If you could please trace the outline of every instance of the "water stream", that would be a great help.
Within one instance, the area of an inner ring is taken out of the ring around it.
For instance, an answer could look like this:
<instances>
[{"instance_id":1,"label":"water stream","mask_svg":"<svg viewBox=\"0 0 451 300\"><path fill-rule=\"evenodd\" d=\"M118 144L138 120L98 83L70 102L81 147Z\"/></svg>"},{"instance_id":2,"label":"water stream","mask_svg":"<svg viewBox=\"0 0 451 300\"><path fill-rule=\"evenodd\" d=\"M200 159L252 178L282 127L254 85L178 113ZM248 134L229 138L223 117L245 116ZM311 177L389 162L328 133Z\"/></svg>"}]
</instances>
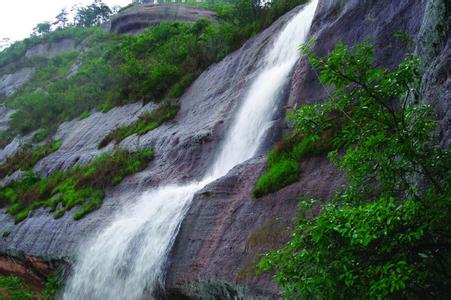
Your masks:
<instances>
[{"instance_id":1,"label":"water stream","mask_svg":"<svg viewBox=\"0 0 451 300\"><path fill-rule=\"evenodd\" d=\"M118 214L113 221L82 248L75 263L73 274L69 279L63 295L64 299L72 300L87 299L140 299L144 292L150 293L162 278L163 267L182 221L189 207L195 193L211 182L227 174L230 169L254 156L264 139L278 105L279 96L288 80L290 72L299 57L298 46L305 41L313 19L318 0L313 0L291 19L279 33L272 46L267 53L255 79L252 84L226 136L216 159L202 180L180 185L174 184L164 186L144 193L135 204Z\"/></svg>"}]
</instances>

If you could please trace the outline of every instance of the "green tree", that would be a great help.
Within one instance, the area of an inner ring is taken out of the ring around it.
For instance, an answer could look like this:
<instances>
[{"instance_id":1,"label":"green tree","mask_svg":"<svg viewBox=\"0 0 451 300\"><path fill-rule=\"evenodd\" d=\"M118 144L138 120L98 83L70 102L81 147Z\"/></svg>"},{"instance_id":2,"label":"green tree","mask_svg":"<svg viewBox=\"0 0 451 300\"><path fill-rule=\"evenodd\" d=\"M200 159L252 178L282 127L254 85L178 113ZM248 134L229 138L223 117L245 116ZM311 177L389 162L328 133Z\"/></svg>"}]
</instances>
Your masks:
<instances>
[{"instance_id":1,"label":"green tree","mask_svg":"<svg viewBox=\"0 0 451 300\"><path fill-rule=\"evenodd\" d=\"M38 24L37 24L35 28L33 30L33 34L36 35L42 35L50 32L51 28L51 26L50 22L43 22Z\"/></svg>"},{"instance_id":2,"label":"green tree","mask_svg":"<svg viewBox=\"0 0 451 300\"><path fill-rule=\"evenodd\" d=\"M85 7L78 8L75 17L75 25L81 27L86 27L97 26L104 22L108 21L112 13L111 9L104 3L100 0L95 0L93 3Z\"/></svg>"},{"instance_id":3,"label":"green tree","mask_svg":"<svg viewBox=\"0 0 451 300\"><path fill-rule=\"evenodd\" d=\"M55 22L52 24L60 28L65 28L67 25L69 20L68 17L68 13L66 9L62 9L60 13L55 17Z\"/></svg>"},{"instance_id":4,"label":"green tree","mask_svg":"<svg viewBox=\"0 0 451 300\"><path fill-rule=\"evenodd\" d=\"M448 298L451 287L451 212L450 171L451 159L449 151L441 148L437 137L433 134L437 123L430 107L421 101L420 63L417 57L410 55L393 71L374 67L374 47L366 41L351 48L341 43L325 58L316 57L308 46L303 47L314 67L319 70L321 83L334 87L334 91L324 103L303 106L290 115L296 124L296 131L303 135L320 137L326 130L340 124L338 132L333 140L335 150L328 154L340 169L346 172L347 184L329 203L324 205L316 218L304 218L305 213L311 205L317 205L316 201L306 198L301 202L301 215L292 239L283 249L267 254L260 263L260 270L276 270L275 278L288 298Z\"/></svg>"}]
</instances>

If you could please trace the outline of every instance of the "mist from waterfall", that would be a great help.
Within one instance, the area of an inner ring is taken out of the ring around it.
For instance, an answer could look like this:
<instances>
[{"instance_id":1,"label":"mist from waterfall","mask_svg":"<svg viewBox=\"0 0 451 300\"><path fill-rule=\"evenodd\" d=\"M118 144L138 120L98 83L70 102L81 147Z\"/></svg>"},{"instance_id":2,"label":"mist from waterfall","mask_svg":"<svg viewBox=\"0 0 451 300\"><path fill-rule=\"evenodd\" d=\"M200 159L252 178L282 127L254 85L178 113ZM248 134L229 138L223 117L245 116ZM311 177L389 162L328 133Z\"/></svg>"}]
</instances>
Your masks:
<instances>
[{"instance_id":1,"label":"mist from waterfall","mask_svg":"<svg viewBox=\"0 0 451 300\"><path fill-rule=\"evenodd\" d=\"M202 180L184 184L173 184L160 187L142 194L135 204L125 207L113 220L110 224L80 248L72 275L69 279L63 295L63 299L140 299L144 293L150 294L158 283L163 284L162 280L163 267L183 219L190 205L195 193L211 182L225 175L235 166L253 157L262 143L278 106L279 96L288 80L290 72L299 57L298 46L305 41L319 0L313 0L295 15L279 33L272 46L267 53L247 94L226 136L216 159Z\"/></svg>"}]
</instances>

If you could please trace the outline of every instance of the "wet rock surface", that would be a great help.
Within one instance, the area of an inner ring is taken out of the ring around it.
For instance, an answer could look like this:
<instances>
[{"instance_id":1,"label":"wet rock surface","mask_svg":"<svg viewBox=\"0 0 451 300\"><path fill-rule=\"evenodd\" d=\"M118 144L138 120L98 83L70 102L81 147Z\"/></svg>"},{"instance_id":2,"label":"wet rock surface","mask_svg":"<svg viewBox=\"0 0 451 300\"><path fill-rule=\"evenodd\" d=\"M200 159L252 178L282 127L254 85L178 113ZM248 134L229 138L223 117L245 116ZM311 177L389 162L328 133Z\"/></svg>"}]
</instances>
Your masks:
<instances>
[{"instance_id":1,"label":"wet rock surface","mask_svg":"<svg viewBox=\"0 0 451 300\"><path fill-rule=\"evenodd\" d=\"M186 22L190 23L195 22L200 19L206 19L216 23L215 12L206 9L189 7L175 4L145 4L143 5L135 5L125 10L112 18L110 24L106 25L106 28L113 32L120 33L140 33L147 27L158 24L162 22Z\"/></svg>"}]
</instances>

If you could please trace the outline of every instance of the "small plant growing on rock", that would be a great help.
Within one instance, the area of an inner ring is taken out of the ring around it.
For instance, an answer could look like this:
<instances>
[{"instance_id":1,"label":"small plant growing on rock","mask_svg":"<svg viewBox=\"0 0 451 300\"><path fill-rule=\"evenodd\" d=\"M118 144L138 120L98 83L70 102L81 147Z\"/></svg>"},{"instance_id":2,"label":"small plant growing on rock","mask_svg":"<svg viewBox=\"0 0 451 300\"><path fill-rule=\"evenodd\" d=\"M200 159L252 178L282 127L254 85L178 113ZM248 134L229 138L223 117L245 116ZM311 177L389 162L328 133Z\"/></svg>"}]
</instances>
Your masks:
<instances>
[{"instance_id":1,"label":"small plant growing on rock","mask_svg":"<svg viewBox=\"0 0 451 300\"><path fill-rule=\"evenodd\" d=\"M123 150L118 150L112 154L103 154L91 162L85 165L77 165L66 171L53 174L47 178L42 178L31 172L27 173L21 180L15 181L4 187L0 187L0 205L8 207L6 212L16 217L14 222L19 223L28 217L30 211L40 207L47 207L52 212L56 211L53 216L58 219L74 207L80 206L74 215L75 221L101 206L103 201L105 188L119 184L125 177L144 169L153 157L153 149L144 149L134 152L130 152Z\"/></svg>"}]
</instances>

